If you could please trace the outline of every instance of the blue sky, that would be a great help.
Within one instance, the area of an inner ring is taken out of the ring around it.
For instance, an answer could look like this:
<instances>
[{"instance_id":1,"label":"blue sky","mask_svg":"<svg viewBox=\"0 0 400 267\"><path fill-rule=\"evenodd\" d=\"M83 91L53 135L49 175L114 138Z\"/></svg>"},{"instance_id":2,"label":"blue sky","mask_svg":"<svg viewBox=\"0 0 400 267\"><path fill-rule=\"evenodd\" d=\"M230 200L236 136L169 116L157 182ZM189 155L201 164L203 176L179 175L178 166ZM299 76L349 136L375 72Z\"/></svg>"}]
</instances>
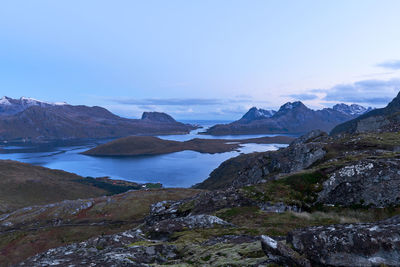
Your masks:
<instances>
[{"instance_id":1,"label":"blue sky","mask_svg":"<svg viewBox=\"0 0 400 267\"><path fill-rule=\"evenodd\" d=\"M143 111L154 110L167 112L179 119L235 119L252 106L275 108L288 101L301 100L312 108L321 108L338 102L355 103L379 107L395 96L400 89L400 1L368 0L307 1L287 0L272 1L262 0L237 1L233 0L203 1L148 0L142 1L61 0L57 1L10 1L0 2L0 94L15 97L25 96L51 101L64 101L74 104L101 105L120 115L137 118Z\"/></svg>"}]
</instances>

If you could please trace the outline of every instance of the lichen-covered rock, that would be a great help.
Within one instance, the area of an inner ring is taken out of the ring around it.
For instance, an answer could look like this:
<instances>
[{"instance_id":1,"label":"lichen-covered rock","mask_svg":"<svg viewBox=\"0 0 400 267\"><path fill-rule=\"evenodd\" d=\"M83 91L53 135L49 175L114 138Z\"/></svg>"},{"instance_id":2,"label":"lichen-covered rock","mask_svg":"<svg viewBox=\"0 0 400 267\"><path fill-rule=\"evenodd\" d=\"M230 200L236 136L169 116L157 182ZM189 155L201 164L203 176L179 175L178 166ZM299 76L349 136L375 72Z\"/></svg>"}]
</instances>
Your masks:
<instances>
[{"instance_id":1,"label":"lichen-covered rock","mask_svg":"<svg viewBox=\"0 0 400 267\"><path fill-rule=\"evenodd\" d=\"M333 266L346 266L353 267L360 266L364 267L373 266L400 266L400 215L388 220L372 223L348 224L325 226L318 226L295 230L289 233L287 238L287 242L293 245L294 249L309 259L314 265Z\"/></svg>"},{"instance_id":2,"label":"lichen-covered rock","mask_svg":"<svg viewBox=\"0 0 400 267\"><path fill-rule=\"evenodd\" d=\"M147 234L147 235L153 239L162 239L166 240L172 233L192 229L200 229L211 228L219 226L226 227L233 225L215 216L207 215L194 215L185 217L169 219L158 221L153 224L149 226L145 226L143 229Z\"/></svg>"},{"instance_id":3,"label":"lichen-covered rock","mask_svg":"<svg viewBox=\"0 0 400 267\"><path fill-rule=\"evenodd\" d=\"M253 206L258 204L256 202L244 196L240 190L230 188L232 189L218 191L202 192L191 198L177 201L163 201L152 205L151 207L149 216L147 216L145 220L148 225L152 225L156 222L169 219L184 217L191 215L210 214L220 209L244 206Z\"/></svg>"},{"instance_id":4,"label":"lichen-covered rock","mask_svg":"<svg viewBox=\"0 0 400 267\"><path fill-rule=\"evenodd\" d=\"M323 184L323 190L319 193L318 202L325 204L330 204L348 206L356 204L378 207L385 207L391 205L400 205L400 160L396 158L389 158L387 159L374 159L364 160L351 164L347 165L332 173L329 177Z\"/></svg>"},{"instance_id":5,"label":"lichen-covered rock","mask_svg":"<svg viewBox=\"0 0 400 267\"><path fill-rule=\"evenodd\" d=\"M301 256L296 252L287 246L265 235L261 235L261 242L262 248L264 252L269 258L273 262L278 264L282 264L286 266L291 266L296 267L294 266L305 267L311 267L310 261Z\"/></svg>"},{"instance_id":6,"label":"lichen-covered rock","mask_svg":"<svg viewBox=\"0 0 400 267\"><path fill-rule=\"evenodd\" d=\"M259 203L258 206L260 209L266 212L281 213L288 211L299 212L301 212L301 208L297 206L293 205L288 205L282 202L278 202L274 203L270 202L262 202L264 203Z\"/></svg>"},{"instance_id":7,"label":"lichen-covered rock","mask_svg":"<svg viewBox=\"0 0 400 267\"><path fill-rule=\"evenodd\" d=\"M163 263L177 258L177 253L176 246L163 244L151 243L150 242L146 245L140 245L140 240L144 244L146 241L140 230L132 230L118 234L93 238L84 242L71 244L63 247L54 248L30 258L18 264L17 266L27 266L31 267L40 266L141 266L146 266L151 263ZM139 244L135 246L135 242Z\"/></svg>"}]
</instances>

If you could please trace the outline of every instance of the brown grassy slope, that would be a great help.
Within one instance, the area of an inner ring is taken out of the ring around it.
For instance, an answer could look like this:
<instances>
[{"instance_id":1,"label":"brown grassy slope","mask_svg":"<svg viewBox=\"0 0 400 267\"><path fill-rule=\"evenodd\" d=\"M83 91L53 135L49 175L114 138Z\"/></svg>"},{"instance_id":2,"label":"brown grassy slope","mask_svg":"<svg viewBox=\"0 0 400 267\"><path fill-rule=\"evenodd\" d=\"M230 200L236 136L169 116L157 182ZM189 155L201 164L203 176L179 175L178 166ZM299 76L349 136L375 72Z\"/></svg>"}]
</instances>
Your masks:
<instances>
[{"instance_id":1,"label":"brown grassy slope","mask_svg":"<svg viewBox=\"0 0 400 267\"><path fill-rule=\"evenodd\" d=\"M196 138L188 141L180 142L181 141L164 140L156 137L144 136L131 136L129 137L121 138L98 146L85 152L86 155L99 156L127 156L150 155L154 155L170 153L188 150L196 151L202 153L210 153L210 154L227 152L235 150L239 148L241 144L250 143L266 144L277 143L286 144L291 142L294 138L286 136L267 137L237 140L217 139L202 139Z\"/></svg>"},{"instance_id":2,"label":"brown grassy slope","mask_svg":"<svg viewBox=\"0 0 400 267\"><path fill-rule=\"evenodd\" d=\"M21 209L14 212L5 219L1 220L0 229L0 266L8 266L19 262L29 257L52 248L75 242L80 242L95 236L120 232L134 227L143 222L144 217L148 215L151 204L165 200L177 200L191 197L200 192L199 190L187 189L153 189L147 190L131 191L117 195L84 200L65 201L49 206L36 206L29 209Z\"/></svg>"},{"instance_id":3,"label":"brown grassy slope","mask_svg":"<svg viewBox=\"0 0 400 267\"><path fill-rule=\"evenodd\" d=\"M4 160L0 160L0 213L1 213L27 206L46 204L61 201L67 199L90 198L105 195L109 192L88 184L83 184L75 181L85 178L78 175L59 170L55 170L14 161Z\"/></svg>"}]
</instances>

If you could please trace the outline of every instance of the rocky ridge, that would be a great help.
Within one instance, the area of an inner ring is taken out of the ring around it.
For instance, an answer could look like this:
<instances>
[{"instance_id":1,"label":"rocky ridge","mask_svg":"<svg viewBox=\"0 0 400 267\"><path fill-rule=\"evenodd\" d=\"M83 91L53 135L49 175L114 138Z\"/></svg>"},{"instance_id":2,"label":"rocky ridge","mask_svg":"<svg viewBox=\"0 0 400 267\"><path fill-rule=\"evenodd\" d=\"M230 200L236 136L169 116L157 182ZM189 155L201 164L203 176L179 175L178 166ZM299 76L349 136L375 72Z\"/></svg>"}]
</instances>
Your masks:
<instances>
[{"instance_id":1,"label":"rocky ridge","mask_svg":"<svg viewBox=\"0 0 400 267\"><path fill-rule=\"evenodd\" d=\"M351 105L341 104L336 105L332 108L327 108L319 110L313 110L308 108L300 101L289 102L281 106L277 112L273 111L258 109L254 107L249 110L242 118L229 124L218 124L208 129L205 133L213 135L251 134L284 134L303 134L313 130L320 130L328 132L337 125L355 118L371 110L355 104Z\"/></svg>"}]
</instances>

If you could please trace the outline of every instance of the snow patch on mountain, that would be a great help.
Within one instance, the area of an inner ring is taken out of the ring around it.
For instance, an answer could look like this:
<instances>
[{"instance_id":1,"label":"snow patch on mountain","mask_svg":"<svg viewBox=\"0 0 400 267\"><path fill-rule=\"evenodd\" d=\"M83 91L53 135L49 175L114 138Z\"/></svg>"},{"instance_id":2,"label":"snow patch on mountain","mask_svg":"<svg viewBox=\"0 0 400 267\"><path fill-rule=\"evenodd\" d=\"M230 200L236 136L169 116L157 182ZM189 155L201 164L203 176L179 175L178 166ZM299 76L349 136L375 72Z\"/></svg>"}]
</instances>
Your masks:
<instances>
[{"instance_id":1,"label":"snow patch on mountain","mask_svg":"<svg viewBox=\"0 0 400 267\"><path fill-rule=\"evenodd\" d=\"M340 103L342 104L338 104L334 105L332 109L345 114L354 115L361 115L373 109L371 107L367 108L364 107L356 104L346 105L348 104Z\"/></svg>"}]
</instances>

